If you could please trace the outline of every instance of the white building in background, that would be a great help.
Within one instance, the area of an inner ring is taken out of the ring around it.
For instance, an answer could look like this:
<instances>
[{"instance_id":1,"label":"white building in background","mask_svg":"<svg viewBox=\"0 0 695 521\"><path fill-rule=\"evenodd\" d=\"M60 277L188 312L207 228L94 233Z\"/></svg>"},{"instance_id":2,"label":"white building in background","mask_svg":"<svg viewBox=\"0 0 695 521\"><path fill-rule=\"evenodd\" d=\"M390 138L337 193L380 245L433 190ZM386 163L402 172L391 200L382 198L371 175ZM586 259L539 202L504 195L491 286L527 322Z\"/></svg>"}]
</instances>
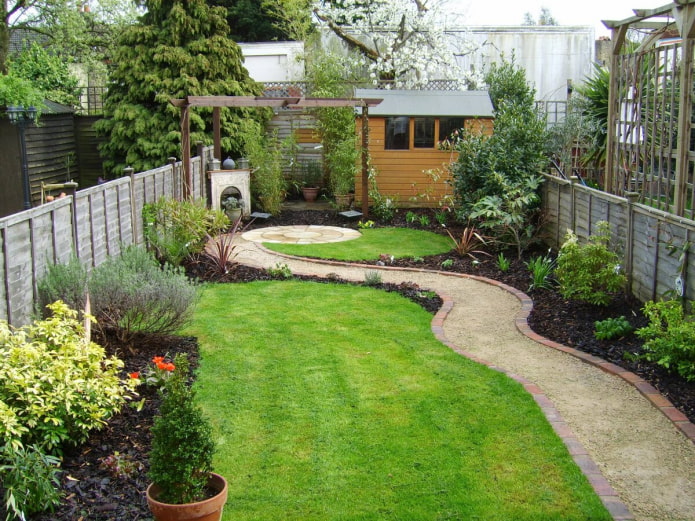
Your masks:
<instances>
[{"instance_id":1,"label":"white building in background","mask_svg":"<svg viewBox=\"0 0 695 521\"><path fill-rule=\"evenodd\" d=\"M551 101L561 101L567 98L568 82L579 84L592 74L595 57L595 45L594 28L590 26L473 26L459 30L450 29L446 32L460 38L467 38L478 44L479 50L471 55L462 56L457 54L457 61L462 69L486 70L492 62L500 62L503 55L508 60L514 55L517 64L525 69L527 80L536 88L538 100Z\"/></svg>"},{"instance_id":2,"label":"white building in background","mask_svg":"<svg viewBox=\"0 0 695 521\"><path fill-rule=\"evenodd\" d=\"M593 26L472 26L459 29L450 29L446 31L450 37L450 44L460 66L464 70L474 69L484 72L493 62L499 62L503 56L510 60L513 55L515 62L526 70L527 80L537 89L537 100L562 101L567 99L568 83L579 84L592 74L594 61L596 61L594 31ZM304 81L304 42L264 42L260 43L239 43L245 59L244 64L253 79L260 82ZM477 44L479 50L469 55L460 55L456 48L457 42L469 40Z\"/></svg>"},{"instance_id":3,"label":"white building in background","mask_svg":"<svg viewBox=\"0 0 695 521\"><path fill-rule=\"evenodd\" d=\"M259 82L272 82L301 81L305 80L304 67L304 42L299 42L290 41L284 42L239 43L245 60L244 65L253 79Z\"/></svg>"}]
</instances>

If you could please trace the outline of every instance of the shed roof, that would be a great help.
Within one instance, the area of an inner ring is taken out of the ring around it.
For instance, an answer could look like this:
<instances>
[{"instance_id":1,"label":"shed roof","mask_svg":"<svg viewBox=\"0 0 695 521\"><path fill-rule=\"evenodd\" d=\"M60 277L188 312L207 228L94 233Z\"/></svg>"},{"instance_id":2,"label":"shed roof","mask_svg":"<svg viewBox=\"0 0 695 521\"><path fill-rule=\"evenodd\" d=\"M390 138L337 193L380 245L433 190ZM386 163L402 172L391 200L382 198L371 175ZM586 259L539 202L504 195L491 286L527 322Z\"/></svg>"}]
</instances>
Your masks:
<instances>
[{"instance_id":1,"label":"shed roof","mask_svg":"<svg viewBox=\"0 0 695 521\"><path fill-rule=\"evenodd\" d=\"M472 117L493 117L493 107L487 91L434 91L400 90L356 89L355 98L382 98L383 102L378 106L370 108L369 116L449 116Z\"/></svg>"}]
</instances>

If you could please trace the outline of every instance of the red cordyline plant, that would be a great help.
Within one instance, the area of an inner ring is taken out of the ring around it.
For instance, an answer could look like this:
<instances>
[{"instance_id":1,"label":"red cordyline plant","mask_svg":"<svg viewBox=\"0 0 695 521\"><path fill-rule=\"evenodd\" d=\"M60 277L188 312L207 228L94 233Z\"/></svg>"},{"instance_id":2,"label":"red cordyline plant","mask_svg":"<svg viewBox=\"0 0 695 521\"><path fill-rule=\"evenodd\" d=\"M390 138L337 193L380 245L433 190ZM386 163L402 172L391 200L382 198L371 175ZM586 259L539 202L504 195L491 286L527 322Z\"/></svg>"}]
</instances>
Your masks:
<instances>
[{"instance_id":1,"label":"red cordyline plant","mask_svg":"<svg viewBox=\"0 0 695 521\"><path fill-rule=\"evenodd\" d=\"M477 261L475 254L478 254L490 256L491 255L483 250L479 249L487 244L486 237L480 234L474 226L466 226L462 232L460 237L456 238L447 228L446 231L454 244L454 248L458 255L462 257L467 256Z\"/></svg>"}]
</instances>

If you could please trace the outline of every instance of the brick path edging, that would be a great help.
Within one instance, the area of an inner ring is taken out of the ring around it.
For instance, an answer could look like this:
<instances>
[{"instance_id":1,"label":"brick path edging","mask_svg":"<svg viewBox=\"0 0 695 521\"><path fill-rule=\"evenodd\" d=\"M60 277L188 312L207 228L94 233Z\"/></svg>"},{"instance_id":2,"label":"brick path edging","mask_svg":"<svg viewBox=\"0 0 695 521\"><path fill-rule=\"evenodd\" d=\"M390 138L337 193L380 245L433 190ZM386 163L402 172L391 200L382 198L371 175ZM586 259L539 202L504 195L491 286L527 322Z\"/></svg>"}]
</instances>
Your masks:
<instances>
[{"instance_id":1,"label":"brick path edging","mask_svg":"<svg viewBox=\"0 0 695 521\"><path fill-rule=\"evenodd\" d=\"M516 297L521 302L521 309L515 320L517 330L533 341L573 356L610 374L615 375L632 385L673 423L691 442L695 443L695 425L653 386L637 375L615 364L606 361L598 357L550 340L534 332L528 324L528 318L533 308L532 299L524 292L496 280L470 274L446 272L416 268L407 268L388 266L377 266L299 257L270 250L259 244L259 247L267 252L284 258L318 264L352 267L360 267L390 271L400 271L438 274L447 276L473 279L503 289ZM539 387L526 379L475 355L449 342L444 333L443 325L446 318L453 308L454 301L449 295L438 293L444 303L432 320L431 327L434 336L445 345L459 354L504 374L517 381L532 395L553 428L566 446L570 454L590 483L598 496L615 521L633 521L634 517L605 478L586 450L550 400Z\"/></svg>"}]
</instances>

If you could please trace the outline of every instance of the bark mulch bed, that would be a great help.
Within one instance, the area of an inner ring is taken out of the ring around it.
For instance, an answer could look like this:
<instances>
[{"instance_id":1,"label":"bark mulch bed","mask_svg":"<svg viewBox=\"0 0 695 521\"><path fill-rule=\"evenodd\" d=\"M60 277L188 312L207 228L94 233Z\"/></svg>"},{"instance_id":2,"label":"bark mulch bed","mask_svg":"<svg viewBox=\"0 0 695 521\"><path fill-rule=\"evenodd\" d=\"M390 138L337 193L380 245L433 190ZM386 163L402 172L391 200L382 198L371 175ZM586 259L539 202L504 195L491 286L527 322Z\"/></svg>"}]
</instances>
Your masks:
<instances>
[{"instance_id":1,"label":"bark mulch bed","mask_svg":"<svg viewBox=\"0 0 695 521\"><path fill-rule=\"evenodd\" d=\"M148 482L146 477L150 427L159 402L157 395L141 386L141 396L145 401L141 411L128 406L101 431L94 433L86 443L65 453L61 478L65 499L56 511L32 517L41 521L130 521L151 519L144 496ZM633 371L654 385L691 420L695 422L695 385L650 364L625 356L639 353L642 343L634 334L612 341L600 341L593 338L594 322L610 317L624 316L637 328L647 324L641 312L641 304L632 298L616 297L609 307L598 307L563 299L557 292L550 290L529 291L534 303L534 309L530 317L530 324L535 331L548 338L593 354ZM510 270L501 272L492 258L480 257L477 263L448 254L421 259L396 261L394 265L468 273L496 279L527 292L530 281L525 262L530 256L546 252L538 250L526 255L524 259L512 260ZM194 338L170 337L144 338L130 346L121 346L109 339L101 339L109 352L119 355L125 362L127 371L143 370L154 356L166 355L172 358L179 352L187 352L194 367L197 361L198 346ZM280 216L263 222L252 223L251 227L293 224L356 225L336 215L335 210L283 212ZM438 299L429 298L418 288L406 284L399 287L392 285L384 289L401 292L425 305L432 313L442 304ZM103 465L104 459L117 453L125 461L143 466L128 475L116 475ZM271 278L265 271L239 266L228 278L229 283ZM391 225L416 227L405 222L405 211L400 211ZM442 269L442 262L450 258L453 264ZM430 229L441 232L441 226L432 223ZM429 214L433 223L432 211L417 211Z\"/></svg>"}]
</instances>

